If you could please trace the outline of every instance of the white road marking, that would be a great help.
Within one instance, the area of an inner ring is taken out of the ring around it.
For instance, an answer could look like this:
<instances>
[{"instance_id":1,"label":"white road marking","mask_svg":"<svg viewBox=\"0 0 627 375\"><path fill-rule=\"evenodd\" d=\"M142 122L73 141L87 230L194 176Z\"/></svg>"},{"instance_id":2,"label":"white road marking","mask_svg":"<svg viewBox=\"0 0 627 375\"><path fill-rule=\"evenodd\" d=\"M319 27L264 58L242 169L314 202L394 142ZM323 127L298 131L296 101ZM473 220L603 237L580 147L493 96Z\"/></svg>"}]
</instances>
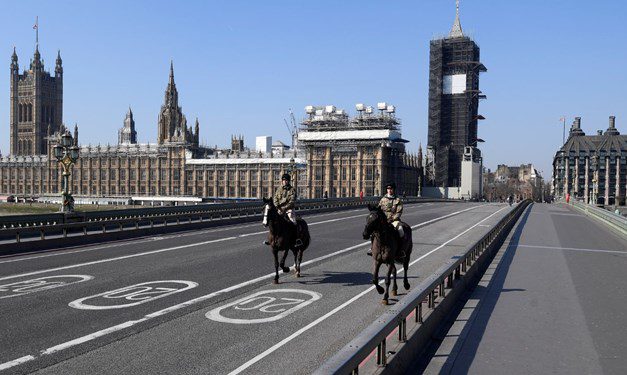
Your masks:
<instances>
[{"instance_id":1,"label":"white road marking","mask_svg":"<svg viewBox=\"0 0 627 375\"><path fill-rule=\"evenodd\" d=\"M0 278L0 281L3 280L18 278L28 276L45 273L75 268L92 265L125 259L142 256L186 248L230 240L237 238L238 237L226 237L224 238L197 243L173 247L146 252L122 256L77 264L36 271Z\"/></svg>"},{"instance_id":2,"label":"white road marking","mask_svg":"<svg viewBox=\"0 0 627 375\"><path fill-rule=\"evenodd\" d=\"M573 248L567 247L558 247L546 246L524 245L519 244L514 247L525 247L529 248L548 249L560 250L575 251L590 252L607 253L620 254L627 255L627 251L606 250L600 249Z\"/></svg>"},{"instance_id":3,"label":"white road marking","mask_svg":"<svg viewBox=\"0 0 627 375\"><path fill-rule=\"evenodd\" d=\"M67 304L73 308L85 310L102 310L126 308L135 306L194 288L198 285L198 283L189 281L179 280L162 280L158 281L145 282L117 289L78 299ZM121 300L125 303L119 304L109 304L109 300ZM175 288L170 284L183 284L184 288ZM90 300L95 300L96 305L84 302ZM100 298L101 302L97 302Z\"/></svg>"},{"instance_id":4,"label":"white road marking","mask_svg":"<svg viewBox=\"0 0 627 375\"><path fill-rule=\"evenodd\" d=\"M93 279L95 277L88 275L54 275L56 276L51 276L28 280L2 285L0 285L0 299L2 299L14 297L51 289L86 281ZM5 292L12 293L7 295L1 295Z\"/></svg>"},{"instance_id":5,"label":"white road marking","mask_svg":"<svg viewBox=\"0 0 627 375\"><path fill-rule=\"evenodd\" d=\"M237 324L251 324L271 322L281 319L295 312L320 299L322 295L316 292L298 289L278 289L261 291L237 300L209 311L204 315L209 319L219 322ZM221 312L231 307L235 310L241 310L248 311L257 310L263 313L264 318L248 319L232 318L223 316ZM310 297L307 299L279 297L277 303L277 297L273 297L272 294L283 294L281 293L298 294L304 294ZM269 317L268 314L275 314Z\"/></svg>"},{"instance_id":6,"label":"white road marking","mask_svg":"<svg viewBox=\"0 0 627 375\"><path fill-rule=\"evenodd\" d=\"M105 245L72 251L49 250L55 252L50 254L40 255L28 257L22 257L15 259L11 259L0 261L0 264L18 262L28 260L79 253L88 252L126 245L133 245L139 243L144 243L175 238L186 237L220 232L258 226L258 222L253 224L231 225L226 227L209 229L205 230L191 231L163 236L157 236L130 241L117 242ZM360 207L359 209L347 210L322 214L307 215L308 218L328 216L340 213L346 213L364 210ZM12 257L16 255L11 255L7 256L0 256L0 259L7 257ZM29 253L25 253L21 256L28 254Z\"/></svg>"},{"instance_id":7,"label":"white road marking","mask_svg":"<svg viewBox=\"0 0 627 375\"><path fill-rule=\"evenodd\" d=\"M238 374L254 364L258 362L284 345L308 330L312 328L352 303L375 288L375 286L373 285L349 300L307 325L268 349L250 360L228 374L233 375ZM503 207L490 215L471 227L449 240L410 263L409 266L413 265L427 256L440 249L490 218L507 207ZM403 272L403 270L399 270L399 274Z\"/></svg>"},{"instance_id":8,"label":"white road marking","mask_svg":"<svg viewBox=\"0 0 627 375\"><path fill-rule=\"evenodd\" d=\"M35 359L35 357L31 355L27 355L11 361L0 364L0 371L4 370L9 368Z\"/></svg>"},{"instance_id":9,"label":"white road marking","mask_svg":"<svg viewBox=\"0 0 627 375\"><path fill-rule=\"evenodd\" d=\"M49 348L41 351L39 355L48 355L107 335L133 326L153 318L158 317L207 300L219 295L224 294L267 279L274 278L275 273L273 272L262 276L258 277L206 295L148 314L142 318L125 322L75 339ZM300 265L307 265L368 245L371 242L367 241L338 251L333 253L304 262ZM483 204L472 207L449 214L412 226L413 229L427 224L436 221L455 215L484 206ZM350 300L351 302L374 288L373 287ZM224 241L225 239L210 241L208 242L215 242ZM1 367L15 361L0 364ZM168 249L156 250L156 252L161 252ZM23 275L16 275L8 278L19 277ZM20 364L21 363L13 363L10 367ZM500 210L487 217L488 218L500 211ZM227 239L232 239L236 237L228 237ZM337 311L342 310L336 308ZM25 356L24 358L32 356Z\"/></svg>"},{"instance_id":10,"label":"white road marking","mask_svg":"<svg viewBox=\"0 0 627 375\"><path fill-rule=\"evenodd\" d=\"M246 236L247 234L242 235L227 237L220 239L212 240L184 245L162 249L139 253L132 254L88 262L42 270L9 276L1 277L0 281L34 275L80 267L121 260L136 257L164 252L214 243L240 238ZM441 220L476 208L482 207L482 205L467 208L467 209L451 213L419 224L412 227L413 228L429 224L435 221ZM309 225L314 225L318 224L346 219L347 218L341 218L337 219L331 219L327 221L316 222ZM255 234L267 233L267 231L263 231L261 232L255 232ZM352 217L358 217L363 215L356 215Z\"/></svg>"}]
</instances>

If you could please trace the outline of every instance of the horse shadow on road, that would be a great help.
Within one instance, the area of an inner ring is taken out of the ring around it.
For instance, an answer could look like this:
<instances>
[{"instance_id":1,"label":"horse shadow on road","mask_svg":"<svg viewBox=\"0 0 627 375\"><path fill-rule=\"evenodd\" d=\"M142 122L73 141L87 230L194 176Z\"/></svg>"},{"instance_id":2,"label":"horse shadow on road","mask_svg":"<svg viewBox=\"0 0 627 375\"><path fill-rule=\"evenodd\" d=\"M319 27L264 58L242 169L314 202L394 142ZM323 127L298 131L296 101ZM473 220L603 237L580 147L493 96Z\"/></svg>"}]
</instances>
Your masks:
<instances>
[{"instance_id":1,"label":"horse shadow on road","mask_svg":"<svg viewBox=\"0 0 627 375\"><path fill-rule=\"evenodd\" d=\"M372 283L372 274L368 272L338 272L328 271L320 275L310 275L308 280L299 281L299 283L306 285L333 284L342 284L342 286L352 286L367 285Z\"/></svg>"}]
</instances>

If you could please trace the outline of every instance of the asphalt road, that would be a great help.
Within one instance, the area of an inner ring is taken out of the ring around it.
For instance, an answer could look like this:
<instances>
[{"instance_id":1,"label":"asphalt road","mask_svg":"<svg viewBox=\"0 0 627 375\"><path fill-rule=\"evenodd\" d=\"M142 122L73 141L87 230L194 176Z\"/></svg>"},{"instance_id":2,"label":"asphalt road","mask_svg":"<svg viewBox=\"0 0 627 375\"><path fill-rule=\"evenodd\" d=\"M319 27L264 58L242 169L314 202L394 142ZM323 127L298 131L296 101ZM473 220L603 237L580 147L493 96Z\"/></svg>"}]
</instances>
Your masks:
<instances>
[{"instance_id":1,"label":"asphalt road","mask_svg":"<svg viewBox=\"0 0 627 375\"><path fill-rule=\"evenodd\" d=\"M305 254L302 279L282 273L280 285L271 285L274 268L270 251L261 244L266 232L260 223L218 228L42 253L0 258L0 369L8 373L74 374L83 373L123 374L292 373L309 373L387 309L371 286L371 259L365 255L367 244L361 237L367 211L363 209L307 216L313 242ZM410 282L413 286L480 237L511 208L504 205L464 203L421 203L406 206L403 220L415 227Z\"/></svg>"},{"instance_id":2,"label":"asphalt road","mask_svg":"<svg viewBox=\"0 0 627 375\"><path fill-rule=\"evenodd\" d=\"M627 316L627 279L624 274L627 264L627 239L617 235L602 224L565 205L534 204L521 218L486 274L451 328L426 368L417 367L408 373L447 374L627 374L627 330L625 323Z\"/></svg>"}]
</instances>

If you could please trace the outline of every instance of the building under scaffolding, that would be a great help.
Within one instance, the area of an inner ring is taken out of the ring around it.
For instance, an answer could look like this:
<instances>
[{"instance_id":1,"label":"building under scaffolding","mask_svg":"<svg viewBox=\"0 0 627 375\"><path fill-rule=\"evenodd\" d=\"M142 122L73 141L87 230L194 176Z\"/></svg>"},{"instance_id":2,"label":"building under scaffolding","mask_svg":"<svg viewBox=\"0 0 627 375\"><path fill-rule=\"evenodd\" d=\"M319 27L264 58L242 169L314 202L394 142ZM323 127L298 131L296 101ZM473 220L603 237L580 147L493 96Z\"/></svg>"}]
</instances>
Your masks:
<instances>
[{"instance_id":1,"label":"building under scaffolding","mask_svg":"<svg viewBox=\"0 0 627 375\"><path fill-rule=\"evenodd\" d=\"M480 60L480 48L475 42L463 34L459 20L459 12L457 12L455 22L448 37L432 40L430 44L428 144L428 152L431 156L427 160L427 184L440 187L461 187L461 166L467 145L475 148L480 141L477 136L477 121L482 118L478 113L479 99L486 98L479 89L479 74L487 70ZM481 163L481 152L476 148L472 153L475 162Z\"/></svg>"},{"instance_id":2,"label":"building under scaffolding","mask_svg":"<svg viewBox=\"0 0 627 375\"><path fill-rule=\"evenodd\" d=\"M298 136L298 143L305 152L307 161L307 189L309 198L359 196L362 191L365 196L380 195L384 192L384 185L389 181L396 181L398 194L418 195L419 178L422 172L418 155L408 155L405 150L406 141L401 136L400 121L395 114L395 106L379 103L376 110L363 104L356 104L357 115L352 118L343 110L331 105L322 107L306 106L306 117L303 121Z\"/></svg>"}]
</instances>

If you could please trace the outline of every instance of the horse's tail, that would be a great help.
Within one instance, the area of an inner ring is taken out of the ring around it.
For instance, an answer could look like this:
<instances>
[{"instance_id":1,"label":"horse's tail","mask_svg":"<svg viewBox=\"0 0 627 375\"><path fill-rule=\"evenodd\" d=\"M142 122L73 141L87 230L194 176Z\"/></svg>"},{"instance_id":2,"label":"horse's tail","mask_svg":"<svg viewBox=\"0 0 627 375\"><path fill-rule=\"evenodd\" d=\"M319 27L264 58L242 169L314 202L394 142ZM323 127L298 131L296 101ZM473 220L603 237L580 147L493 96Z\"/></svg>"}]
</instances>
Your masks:
<instances>
[{"instance_id":1,"label":"horse's tail","mask_svg":"<svg viewBox=\"0 0 627 375\"><path fill-rule=\"evenodd\" d=\"M302 244L299 248L299 249L304 251L304 250L308 248L309 245L311 240L310 235L308 228L308 226L305 220L299 218L298 220L297 218L297 225L299 226L300 232L300 237Z\"/></svg>"}]
</instances>

